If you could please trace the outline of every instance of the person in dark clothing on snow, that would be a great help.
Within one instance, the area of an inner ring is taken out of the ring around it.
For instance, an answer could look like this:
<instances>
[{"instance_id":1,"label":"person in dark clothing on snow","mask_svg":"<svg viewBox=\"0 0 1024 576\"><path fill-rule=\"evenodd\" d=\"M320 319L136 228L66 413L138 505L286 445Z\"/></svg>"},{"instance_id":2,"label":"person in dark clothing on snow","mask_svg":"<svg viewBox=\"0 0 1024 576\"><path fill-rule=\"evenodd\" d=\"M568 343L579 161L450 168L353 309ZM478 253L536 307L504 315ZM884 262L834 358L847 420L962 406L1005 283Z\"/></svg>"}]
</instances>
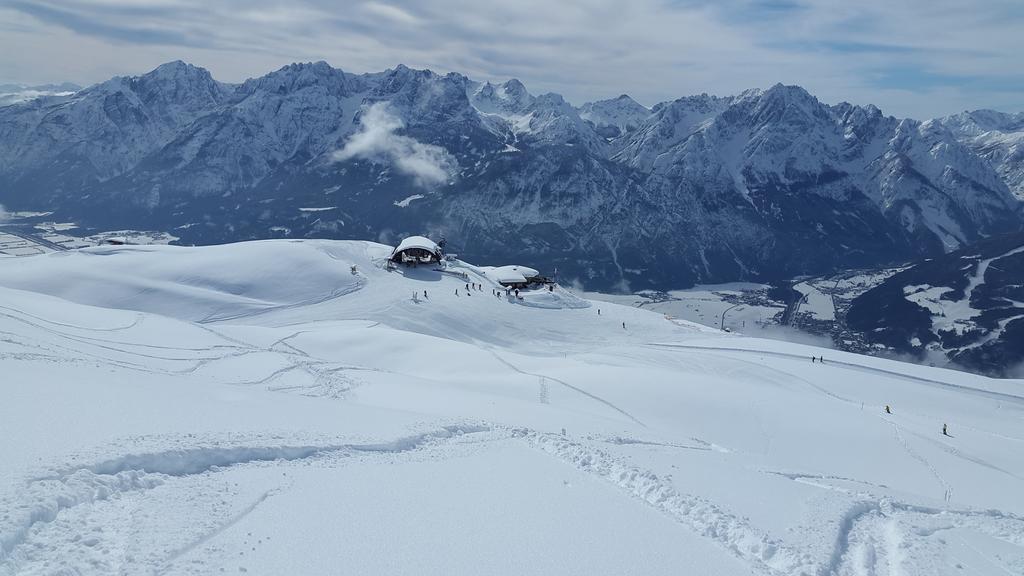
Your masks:
<instances>
[{"instance_id":1,"label":"person in dark clothing on snow","mask_svg":"<svg viewBox=\"0 0 1024 576\"><path fill-rule=\"evenodd\" d=\"M458 296L459 296L459 292L457 288L455 290L455 295Z\"/></svg>"},{"instance_id":2,"label":"person in dark clothing on snow","mask_svg":"<svg viewBox=\"0 0 1024 576\"><path fill-rule=\"evenodd\" d=\"M891 410L889 405L886 405L885 407L885 411L887 414L891 414Z\"/></svg>"},{"instance_id":3,"label":"person in dark clothing on snow","mask_svg":"<svg viewBox=\"0 0 1024 576\"><path fill-rule=\"evenodd\" d=\"M948 431L947 424L944 423L943 426L942 430L942 434L945 436L949 436Z\"/></svg>"},{"instance_id":4,"label":"person in dark clothing on snow","mask_svg":"<svg viewBox=\"0 0 1024 576\"><path fill-rule=\"evenodd\" d=\"M815 363L817 359L816 357L812 356L812 363Z\"/></svg>"}]
</instances>

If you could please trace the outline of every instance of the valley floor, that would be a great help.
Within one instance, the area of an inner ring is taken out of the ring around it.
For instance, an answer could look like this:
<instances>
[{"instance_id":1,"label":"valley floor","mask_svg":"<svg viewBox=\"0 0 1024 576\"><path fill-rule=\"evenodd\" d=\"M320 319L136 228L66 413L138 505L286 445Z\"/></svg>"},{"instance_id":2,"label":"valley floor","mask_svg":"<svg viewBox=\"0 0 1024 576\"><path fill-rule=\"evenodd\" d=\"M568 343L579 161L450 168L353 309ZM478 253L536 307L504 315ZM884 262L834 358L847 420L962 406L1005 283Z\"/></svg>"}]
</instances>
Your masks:
<instances>
[{"instance_id":1,"label":"valley floor","mask_svg":"<svg viewBox=\"0 0 1024 576\"><path fill-rule=\"evenodd\" d=\"M0 574L808 574L1024 574L1024 381L999 380L794 344L729 334L631 306L587 301L559 288L506 298L472 265L456 262L444 274L427 268L384 270L388 247L363 242L269 241L198 248L155 246L104 247L0 260Z\"/></svg>"}]
</instances>

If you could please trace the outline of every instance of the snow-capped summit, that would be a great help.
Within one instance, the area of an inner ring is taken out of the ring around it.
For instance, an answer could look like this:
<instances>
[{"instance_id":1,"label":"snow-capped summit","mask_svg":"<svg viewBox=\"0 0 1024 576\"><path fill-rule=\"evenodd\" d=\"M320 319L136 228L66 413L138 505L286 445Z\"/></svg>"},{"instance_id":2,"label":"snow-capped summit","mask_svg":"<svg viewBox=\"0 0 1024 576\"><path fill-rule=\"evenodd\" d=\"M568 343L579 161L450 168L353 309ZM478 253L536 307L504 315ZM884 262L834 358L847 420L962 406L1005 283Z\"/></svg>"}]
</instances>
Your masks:
<instances>
[{"instance_id":1,"label":"snow-capped summit","mask_svg":"<svg viewBox=\"0 0 1024 576\"><path fill-rule=\"evenodd\" d=\"M333 68L324 61L320 61L313 63L296 63L287 65L262 77L248 80L239 87L241 93L251 93L256 91L277 92L290 92L326 83L332 85L339 90L339 95L343 97L346 77L345 73L341 70Z\"/></svg>"},{"instance_id":2,"label":"snow-capped summit","mask_svg":"<svg viewBox=\"0 0 1024 576\"><path fill-rule=\"evenodd\" d=\"M594 125L596 130L603 136L610 139L618 137L636 130L647 117L651 114L651 110L638 103L625 93L613 99L603 100L587 103L579 108L579 114L581 118Z\"/></svg>"},{"instance_id":3,"label":"snow-capped summit","mask_svg":"<svg viewBox=\"0 0 1024 576\"><path fill-rule=\"evenodd\" d=\"M493 84L487 81L481 84L470 82L468 87L471 91L470 98L473 105L476 109L486 114L496 114L502 116L524 114L534 99L519 80L512 79L502 84Z\"/></svg>"}]
</instances>

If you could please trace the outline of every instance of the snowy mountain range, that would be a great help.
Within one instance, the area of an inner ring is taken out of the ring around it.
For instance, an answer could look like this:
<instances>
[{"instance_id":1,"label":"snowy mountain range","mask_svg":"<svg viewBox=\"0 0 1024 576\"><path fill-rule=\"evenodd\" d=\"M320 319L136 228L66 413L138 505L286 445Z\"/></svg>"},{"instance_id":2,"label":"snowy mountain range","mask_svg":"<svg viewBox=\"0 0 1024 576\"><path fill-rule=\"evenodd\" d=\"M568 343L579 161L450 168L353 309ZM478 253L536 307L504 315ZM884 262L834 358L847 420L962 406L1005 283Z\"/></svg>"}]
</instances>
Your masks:
<instances>
[{"instance_id":1,"label":"snowy mountain range","mask_svg":"<svg viewBox=\"0 0 1024 576\"><path fill-rule=\"evenodd\" d=\"M174 61L141 76L116 78L67 95L0 107L0 202L17 209L56 210L61 217L94 227L171 229L188 244L280 236L393 239L412 232L446 237L452 249L480 260L525 261L596 288L682 287L697 282L780 278L938 255L987 236L1021 230L1024 165L1018 145L1022 117L980 112L923 122L886 116L874 106L824 105L800 87L779 85L730 97L692 96L646 108L626 96L575 107L556 94L533 95L517 80L495 84L401 66L380 73L350 74L323 63L295 64L237 85L218 82L204 69Z\"/></svg>"}]
</instances>

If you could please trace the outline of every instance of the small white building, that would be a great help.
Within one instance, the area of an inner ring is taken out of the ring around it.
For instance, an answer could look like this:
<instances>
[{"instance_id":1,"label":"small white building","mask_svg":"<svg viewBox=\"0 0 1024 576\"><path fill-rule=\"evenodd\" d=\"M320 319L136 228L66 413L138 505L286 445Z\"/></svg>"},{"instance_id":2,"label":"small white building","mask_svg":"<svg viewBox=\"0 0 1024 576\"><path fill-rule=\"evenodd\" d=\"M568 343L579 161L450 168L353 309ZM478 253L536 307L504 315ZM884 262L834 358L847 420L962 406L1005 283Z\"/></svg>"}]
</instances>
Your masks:
<instances>
[{"instance_id":1,"label":"small white building","mask_svg":"<svg viewBox=\"0 0 1024 576\"><path fill-rule=\"evenodd\" d=\"M404 239L393 251L390 257L391 261L397 263L421 263L440 262L443 256L441 248L434 242L428 238L421 236L411 236Z\"/></svg>"},{"instance_id":2,"label":"small white building","mask_svg":"<svg viewBox=\"0 0 1024 576\"><path fill-rule=\"evenodd\" d=\"M481 269L489 279L503 286L513 288L525 288L533 285L549 283L548 279L541 276L537 270L528 267L515 265L497 267L483 267Z\"/></svg>"}]
</instances>

